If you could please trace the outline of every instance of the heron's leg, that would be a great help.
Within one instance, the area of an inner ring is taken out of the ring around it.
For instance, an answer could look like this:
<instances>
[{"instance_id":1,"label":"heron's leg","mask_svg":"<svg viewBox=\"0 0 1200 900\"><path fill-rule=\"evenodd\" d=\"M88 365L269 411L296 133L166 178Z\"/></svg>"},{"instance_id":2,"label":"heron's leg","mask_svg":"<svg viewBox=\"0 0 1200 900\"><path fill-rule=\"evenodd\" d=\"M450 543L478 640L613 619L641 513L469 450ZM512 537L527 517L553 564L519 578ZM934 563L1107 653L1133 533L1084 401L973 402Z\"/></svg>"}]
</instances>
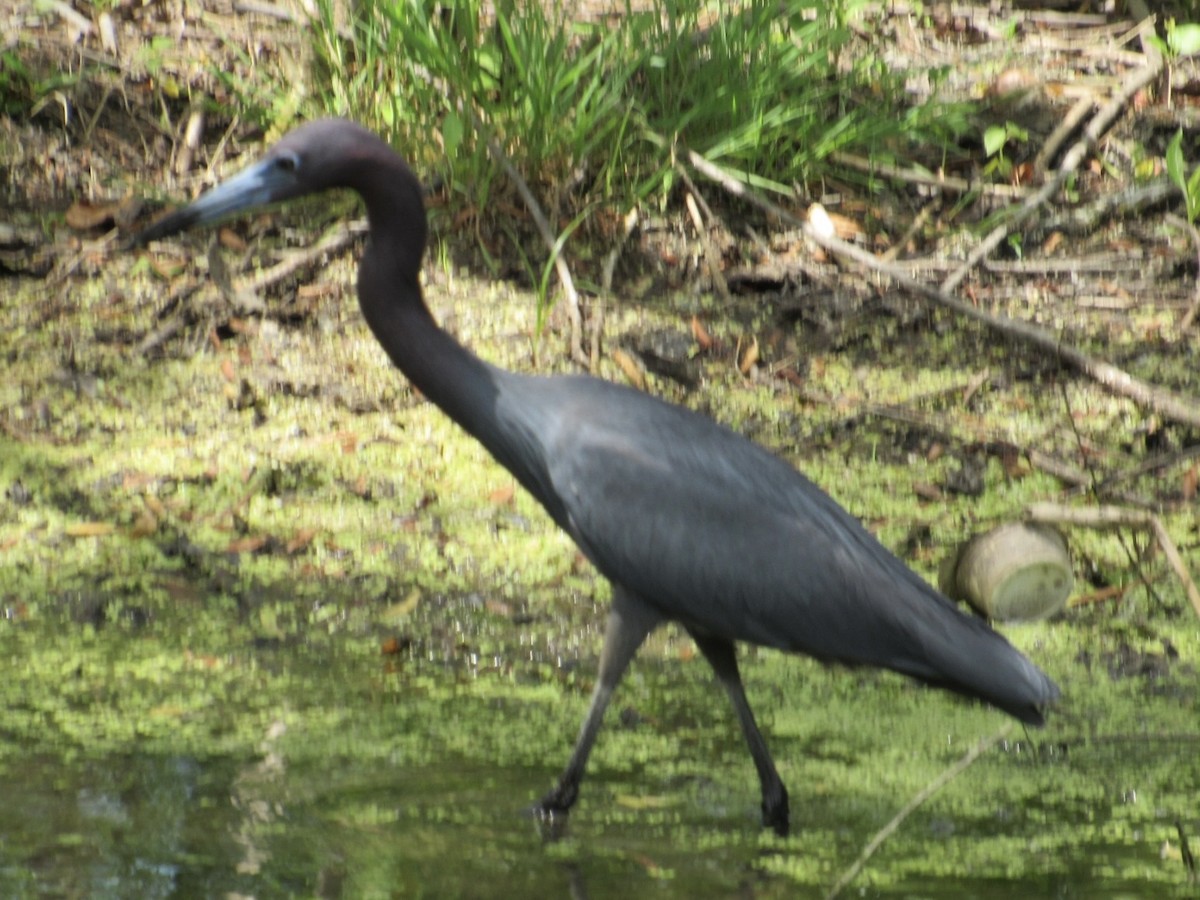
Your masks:
<instances>
[{"instance_id":1,"label":"heron's leg","mask_svg":"<svg viewBox=\"0 0 1200 900\"><path fill-rule=\"evenodd\" d=\"M642 601L614 584L612 606L609 613L597 680L583 724L569 761L556 786L538 802L538 807L545 814L566 813L576 800L589 755L602 723L603 717L613 692L633 657L647 636L661 621L661 617Z\"/></svg>"},{"instance_id":2,"label":"heron's leg","mask_svg":"<svg viewBox=\"0 0 1200 900\"><path fill-rule=\"evenodd\" d=\"M712 667L730 699L734 708L760 780L762 795L762 825L772 828L779 835L786 836L789 828L789 812L787 791L778 773L765 741L757 725L742 684L733 643L725 639L689 632Z\"/></svg>"}]
</instances>

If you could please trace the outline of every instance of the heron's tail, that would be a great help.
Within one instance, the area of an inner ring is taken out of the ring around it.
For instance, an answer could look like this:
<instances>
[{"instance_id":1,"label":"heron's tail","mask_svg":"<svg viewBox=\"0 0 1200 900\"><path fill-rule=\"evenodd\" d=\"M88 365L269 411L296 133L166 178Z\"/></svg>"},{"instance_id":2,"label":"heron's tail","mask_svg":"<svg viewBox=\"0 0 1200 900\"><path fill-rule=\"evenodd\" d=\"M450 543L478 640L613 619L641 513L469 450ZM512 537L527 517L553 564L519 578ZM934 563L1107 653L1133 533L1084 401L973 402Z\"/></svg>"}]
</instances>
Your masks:
<instances>
[{"instance_id":1,"label":"heron's tail","mask_svg":"<svg viewBox=\"0 0 1200 900\"><path fill-rule=\"evenodd\" d=\"M1029 725L1044 725L1045 712L1060 696L1060 689L1045 673L982 620L963 613L945 598L938 595L939 604L929 609L930 613L916 628L920 632L917 643L923 651L895 667L919 679L961 694L983 700Z\"/></svg>"}]
</instances>

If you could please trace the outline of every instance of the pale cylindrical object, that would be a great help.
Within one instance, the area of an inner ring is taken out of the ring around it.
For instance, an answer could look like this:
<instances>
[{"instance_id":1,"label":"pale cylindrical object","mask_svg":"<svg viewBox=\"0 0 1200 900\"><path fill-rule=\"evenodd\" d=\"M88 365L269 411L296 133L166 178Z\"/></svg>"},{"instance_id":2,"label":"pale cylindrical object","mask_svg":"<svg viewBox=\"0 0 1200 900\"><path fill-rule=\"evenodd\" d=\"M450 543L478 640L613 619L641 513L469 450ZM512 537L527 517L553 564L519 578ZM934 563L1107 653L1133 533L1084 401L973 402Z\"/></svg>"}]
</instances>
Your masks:
<instances>
[{"instance_id":1,"label":"pale cylindrical object","mask_svg":"<svg viewBox=\"0 0 1200 900\"><path fill-rule=\"evenodd\" d=\"M1051 616L1064 608L1073 586L1071 563L1065 540L1057 530L1047 525L1030 523L1014 523L1001 526L967 541L942 568L939 580L943 592L954 599L965 600L990 619L1005 621L1035 620Z\"/></svg>"}]
</instances>

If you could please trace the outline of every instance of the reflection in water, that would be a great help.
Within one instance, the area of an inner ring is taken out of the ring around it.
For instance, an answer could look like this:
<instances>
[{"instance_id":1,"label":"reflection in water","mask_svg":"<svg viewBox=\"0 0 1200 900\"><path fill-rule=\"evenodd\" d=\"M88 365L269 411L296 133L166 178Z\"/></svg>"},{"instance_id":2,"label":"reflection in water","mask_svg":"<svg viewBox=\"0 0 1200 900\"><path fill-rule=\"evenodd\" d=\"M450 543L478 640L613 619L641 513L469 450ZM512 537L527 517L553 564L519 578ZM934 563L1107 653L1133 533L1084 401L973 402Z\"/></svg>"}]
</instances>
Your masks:
<instances>
[{"instance_id":1,"label":"reflection in water","mask_svg":"<svg viewBox=\"0 0 1200 900\"><path fill-rule=\"evenodd\" d=\"M967 704L936 700L897 679L837 672L773 654L747 658L747 674L797 789L795 836L781 841L758 829L757 791L735 725L710 696L717 689L700 665L642 663L620 699L637 713L613 721L598 749L592 787L557 840L548 841L526 811L555 774L588 686L584 678L571 693L523 673L462 676L429 664L393 673L372 654L346 657L299 647L272 656L272 689L236 693L185 718L163 705L178 744L199 746L204 731L227 752L162 752L167 739L133 741L129 752L88 754L66 740L31 751L33 728L0 743L0 897L538 897L723 896L788 897L823 894L891 817L997 723L997 716ZM1023 737L993 748L904 821L849 889L901 896L957 897L1189 895L1176 820L1195 845L1200 778L1194 681L1181 679L1155 694L1125 683L1072 683L1071 702L1033 753ZM88 710L99 727L119 712L120 694ZM229 683L252 685L266 664L240 668ZM211 687L207 670L187 675Z\"/></svg>"},{"instance_id":2,"label":"reflection in water","mask_svg":"<svg viewBox=\"0 0 1200 900\"><path fill-rule=\"evenodd\" d=\"M286 769L283 755L278 746L278 740L287 730L286 725L278 719L270 725L263 741L257 748L262 755L261 760L247 767L235 778L231 798L233 808L243 814L234 834L234 841L243 851L243 857L235 864L235 871L241 875L258 875L269 856L269 851L261 845L259 839L269 825L284 815L283 803L274 799L279 795Z\"/></svg>"}]
</instances>

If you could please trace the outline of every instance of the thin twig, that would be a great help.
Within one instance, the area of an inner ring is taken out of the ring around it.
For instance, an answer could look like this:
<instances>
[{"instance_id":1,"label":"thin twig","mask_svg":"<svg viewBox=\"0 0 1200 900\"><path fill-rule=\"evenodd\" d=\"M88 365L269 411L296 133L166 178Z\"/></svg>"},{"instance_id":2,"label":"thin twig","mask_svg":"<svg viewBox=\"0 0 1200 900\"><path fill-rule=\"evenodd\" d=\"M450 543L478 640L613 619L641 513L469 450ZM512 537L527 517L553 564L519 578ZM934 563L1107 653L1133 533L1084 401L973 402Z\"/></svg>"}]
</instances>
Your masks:
<instances>
[{"instance_id":1,"label":"thin twig","mask_svg":"<svg viewBox=\"0 0 1200 900\"><path fill-rule=\"evenodd\" d=\"M934 200L924 205L910 223L904 234L881 254L881 259L888 262L894 262L902 251L925 225L935 210L938 201Z\"/></svg>"},{"instance_id":2,"label":"thin twig","mask_svg":"<svg viewBox=\"0 0 1200 900\"><path fill-rule=\"evenodd\" d=\"M1200 444L1194 444L1176 451L1155 455L1128 469L1107 475L1094 485L1094 494L1102 497L1120 483L1132 480L1151 473L1178 465L1200 455Z\"/></svg>"},{"instance_id":3,"label":"thin twig","mask_svg":"<svg viewBox=\"0 0 1200 900\"><path fill-rule=\"evenodd\" d=\"M879 848L903 823L905 819L947 784L968 768L981 755L1009 734L1015 723L1008 722L991 736L981 740L954 764L945 770L913 797L872 839L864 848L857 859L843 874L826 895L826 900L833 900L847 887L865 866L869 859Z\"/></svg>"},{"instance_id":4,"label":"thin twig","mask_svg":"<svg viewBox=\"0 0 1200 900\"><path fill-rule=\"evenodd\" d=\"M683 166L677 163L677 170L686 187L685 204L697 233L697 237L704 251L711 281L723 300L728 301L731 297L729 287L720 266L720 255L712 241L699 209L700 205L711 220L715 217Z\"/></svg>"},{"instance_id":5,"label":"thin twig","mask_svg":"<svg viewBox=\"0 0 1200 900\"><path fill-rule=\"evenodd\" d=\"M350 244L358 237L368 232L368 222L363 218L333 228L316 244L308 248L290 254L280 262L249 279L239 282L235 286L235 290L257 292L283 279L297 270L310 264L323 255L337 253Z\"/></svg>"},{"instance_id":6,"label":"thin twig","mask_svg":"<svg viewBox=\"0 0 1200 900\"><path fill-rule=\"evenodd\" d=\"M1045 171L1058 151L1079 125L1085 117L1095 106L1095 97L1088 95L1078 99L1055 129L1047 138L1044 144L1035 157L1033 163L1033 169L1036 175Z\"/></svg>"},{"instance_id":7,"label":"thin twig","mask_svg":"<svg viewBox=\"0 0 1200 900\"><path fill-rule=\"evenodd\" d=\"M976 192L982 195L1010 199L1022 199L1030 194L1030 189L1018 185L998 184L941 174L934 174L911 168L907 169L846 152L838 152L831 156L832 161L840 165L860 171L873 176L959 194Z\"/></svg>"},{"instance_id":8,"label":"thin twig","mask_svg":"<svg viewBox=\"0 0 1200 900\"><path fill-rule=\"evenodd\" d=\"M1178 189L1164 176L1159 179L1123 190L1103 195L1086 204L1066 210L1037 222L1031 230L1034 235L1056 231L1061 231L1073 235L1090 234L1108 219L1129 216L1144 215L1148 210L1173 198Z\"/></svg>"},{"instance_id":9,"label":"thin twig","mask_svg":"<svg viewBox=\"0 0 1200 900\"><path fill-rule=\"evenodd\" d=\"M78 12L63 0L46 0L46 6L51 9L77 32L83 35L90 35L94 29L90 20Z\"/></svg>"},{"instance_id":10,"label":"thin twig","mask_svg":"<svg viewBox=\"0 0 1200 900\"><path fill-rule=\"evenodd\" d=\"M637 207L633 206L623 218L620 236L605 257L602 268L599 302L593 303L590 327L590 338L588 371L595 373L599 364L601 349L601 342L605 312L604 304L611 296L612 283L617 262L631 234L637 226L639 218Z\"/></svg>"},{"instance_id":11,"label":"thin twig","mask_svg":"<svg viewBox=\"0 0 1200 900\"><path fill-rule=\"evenodd\" d=\"M1148 528L1152 531L1170 566L1183 586L1185 593L1196 612L1200 617L1200 592L1190 574L1177 547L1158 516L1148 511L1138 511L1112 506L1103 506L1082 508L1070 507L1052 503L1035 503L1026 508L1025 517L1029 521L1050 524L1083 526L1093 528L1137 527Z\"/></svg>"},{"instance_id":12,"label":"thin twig","mask_svg":"<svg viewBox=\"0 0 1200 900\"><path fill-rule=\"evenodd\" d=\"M318 243L304 250L292 253L275 265L258 273L252 277L220 287L221 292L235 302L242 302L238 298L252 297L265 288L279 281L324 255L339 252L359 236L368 232L365 218L332 228ZM185 310L179 310L171 320L142 339L136 350L137 355L146 355L173 337L187 325L190 319ZM197 280L173 291L163 309L176 305L203 286L204 281Z\"/></svg>"},{"instance_id":13,"label":"thin twig","mask_svg":"<svg viewBox=\"0 0 1200 900\"><path fill-rule=\"evenodd\" d=\"M896 266L885 263L872 254L838 238L821 234L789 212L757 194L693 151L687 151L688 162L700 173L721 185L732 194L785 221L800 227L808 238L829 252L889 278L905 289L985 326L1013 340L1035 347L1088 377L1113 394L1125 397L1160 414L1166 419L1200 428L1200 408L1194 400L1137 379L1117 367L1088 355L1034 324L989 313L930 285L917 281Z\"/></svg>"},{"instance_id":14,"label":"thin twig","mask_svg":"<svg viewBox=\"0 0 1200 900\"><path fill-rule=\"evenodd\" d=\"M987 256L1005 239L1014 227L1028 219L1063 187L1069 177L1095 148L1102 136L1136 93L1156 79L1163 70L1163 59L1150 57L1145 66L1135 71L1119 88L1109 102L1102 107L1086 128L1082 138L1067 151L1053 178L1036 192L1028 197L970 253L964 263L940 285L942 292L953 291L982 258Z\"/></svg>"}]
</instances>

